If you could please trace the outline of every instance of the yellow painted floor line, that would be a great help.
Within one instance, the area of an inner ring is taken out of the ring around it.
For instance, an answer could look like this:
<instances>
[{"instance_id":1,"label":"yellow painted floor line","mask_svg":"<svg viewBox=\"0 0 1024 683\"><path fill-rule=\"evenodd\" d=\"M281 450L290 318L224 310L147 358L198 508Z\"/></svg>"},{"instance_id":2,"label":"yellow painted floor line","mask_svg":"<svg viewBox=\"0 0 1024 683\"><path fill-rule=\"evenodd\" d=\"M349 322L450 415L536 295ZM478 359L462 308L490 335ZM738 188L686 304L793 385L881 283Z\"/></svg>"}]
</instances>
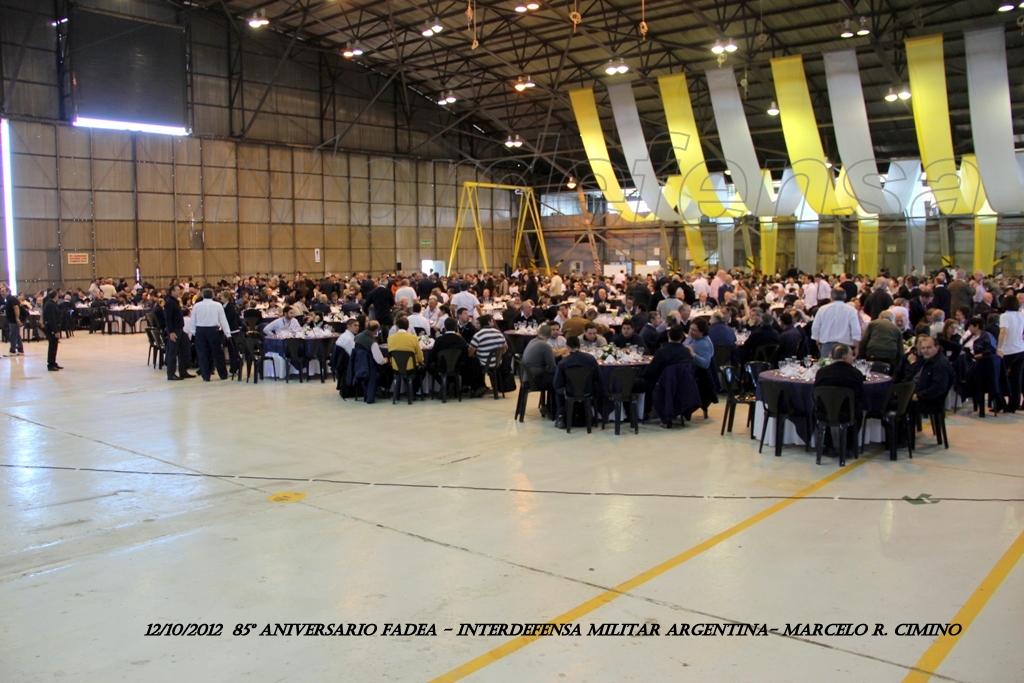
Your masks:
<instances>
[{"instance_id":1,"label":"yellow painted floor line","mask_svg":"<svg viewBox=\"0 0 1024 683\"><path fill-rule=\"evenodd\" d=\"M561 624L573 622L597 609L710 549L821 489L825 486L869 461L882 451L878 451L858 460L848 461L847 465L787 498L744 520L724 531L653 567L552 619L549 623ZM531 636L518 637L434 679L431 683L450 683L460 680L521 649L543 636Z\"/></svg>"},{"instance_id":2,"label":"yellow painted floor line","mask_svg":"<svg viewBox=\"0 0 1024 683\"><path fill-rule=\"evenodd\" d=\"M923 683L929 680L963 635L1004 581L1024 554L1024 532L1022 532L981 583L949 623L961 624L962 630L957 636L947 635L939 636L922 656L912 670L904 679L903 683Z\"/></svg>"}]
</instances>

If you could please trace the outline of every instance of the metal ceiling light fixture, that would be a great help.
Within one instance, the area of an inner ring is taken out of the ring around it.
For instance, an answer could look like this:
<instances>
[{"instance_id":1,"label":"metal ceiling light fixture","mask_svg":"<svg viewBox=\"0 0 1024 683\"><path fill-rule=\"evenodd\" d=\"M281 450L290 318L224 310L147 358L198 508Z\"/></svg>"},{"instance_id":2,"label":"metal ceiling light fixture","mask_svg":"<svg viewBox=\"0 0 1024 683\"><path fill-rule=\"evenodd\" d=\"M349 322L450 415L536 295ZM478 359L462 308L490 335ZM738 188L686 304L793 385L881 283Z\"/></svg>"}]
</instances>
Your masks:
<instances>
[{"instance_id":1,"label":"metal ceiling light fixture","mask_svg":"<svg viewBox=\"0 0 1024 683\"><path fill-rule=\"evenodd\" d=\"M720 55L725 52L725 47L722 45L720 40L716 40L713 46L711 47L711 51L713 54Z\"/></svg>"},{"instance_id":2,"label":"metal ceiling light fixture","mask_svg":"<svg viewBox=\"0 0 1024 683\"><path fill-rule=\"evenodd\" d=\"M901 88L897 95L900 100L907 100L911 98L911 93L907 85L904 84Z\"/></svg>"},{"instance_id":3,"label":"metal ceiling light fixture","mask_svg":"<svg viewBox=\"0 0 1024 683\"><path fill-rule=\"evenodd\" d=\"M528 11L527 7L524 3L520 3L515 6L515 11L519 13L524 13Z\"/></svg>"},{"instance_id":4,"label":"metal ceiling light fixture","mask_svg":"<svg viewBox=\"0 0 1024 683\"><path fill-rule=\"evenodd\" d=\"M364 51L360 44L358 40L357 40L352 48L352 54L357 57L363 55Z\"/></svg>"},{"instance_id":5,"label":"metal ceiling light fixture","mask_svg":"<svg viewBox=\"0 0 1024 683\"><path fill-rule=\"evenodd\" d=\"M452 90L449 90L447 94L445 99L448 104L451 104L457 101L457 99Z\"/></svg>"},{"instance_id":6,"label":"metal ceiling light fixture","mask_svg":"<svg viewBox=\"0 0 1024 683\"><path fill-rule=\"evenodd\" d=\"M529 11L534 11L538 9L539 9L540 5L536 2L530 1L529 3L528 1L526 6Z\"/></svg>"},{"instance_id":7,"label":"metal ceiling light fixture","mask_svg":"<svg viewBox=\"0 0 1024 683\"><path fill-rule=\"evenodd\" d=\"M510 149L514 147L515 143L511 135L509 135L504 143L505 146Z\"/></svg>"},{"instance_id":8,"label":"metal ceiling light fixture","mask_svg":"<svg viewBox=\"0 0 1024 683\"><path fill-rule=\"evenodd\" d=\"M841 30L840 37L845 39L852 38L855 34L851 28L849 19L845 19L841 26Z\"/></svg>"},{"instance_id":9,"label":"metal ceiling light fixture","mask_svg":"<svg viewBox=\"0 0 1024 683\"><path fill-rule=\"evenodd\" d=\"M1003 4L998 7L997 12L1007 12L1012 11L1016 7L1012 4Z\"/></svg>"},{"instance_id":10,"label":"metal ceiling light fixture","mask_svg":"<svg viewBox=\"0 0 1024 683\"><path fill-rule=\"evenodd\" d=\"M618 71L618 67L613 60L609 60L604 70L606 74L611 75L615 75Z\"/></svg>"},{"instance_id":11,"label":"metal ceiling light fixture","mask_svg":"<svg viewBox=\"0 0 1024 683\"><path fill-rule=\"evenodd\" d=\"M770 106L767 110L767 114L771 116L775 116L779 115L780 111L778 108L776 101L772 100Z\"/></svg>"},{"instance_id":12,"label":"metal ceiling light fixture","mask_svg":"<svg viewBox=\"0 0 1024 683\"><path fill-rule=\"evenodd\" d=\"M265 10L261 9L258 13L254 12L248 20L249 26L253 28L260 28L269 25L270 21L266 16Z\"/></svg>"},{"instance_id":13,"label":"metal ceiling light fixture","mask_svg":"<svg viewBox=\"0 0 1024 683\"><path fill-rule=\"evenodd\" d=\"M424 24L424 27L421 32L421 35L426 38L430 38L434 35L434 31L432 30L431 26L429 22Z\"/></svg>"},{"instance_id":14,"label":"metal ceiling light fixture","mask_svg":"<svg viewBox=\"0 0 1024 683\"><path fill-rule=\"evenodd\" d=\"M566 187L571 190L577 188L577 182L573 175L570 175L568 180L566 184Z\"/></svg>"},{"instance_id":15,"label":"metal ceiling light fixture","mask_svg":"<svg viewBox=\"0 0 1024 683\"><path fill-rule=\"evenodd\" d=\"M857 36L865 36L870 34L871 30L867 19L864 15L859 18L859 28L856 33Z\"/></svg>"},{"instance_id":16,"label":"metal ceiling light fixture","mask_svg":"<svg viewBox=\"0 0 1024 683\"><path fill-rule=\"evenodd\" d=\"M350 58L361 56L365 51L361 48L360 44L357 40L354 45L351 43L347 44L346 48L343 50L342 54L345 58L352 59Z\"/></svg>"},{"instance_id":17,"label":"metal ceiling light fixture","mask_svg":"<svg viewBox=\"0 0 1024 683\"><path fill-rule=\"evenodd\" d=\"M726 43L724 46L724 51L728 53L733 53L738 49L732 39L726 36Z\"/></svg>"},{"instance_id":18,"label":"metal ceiling light fixture","mask_svg":"<svg viewBox=\"0 0 1024 683\"><path fill-rule=\"evenodd\" d=\"M438 97L437 102L438 105L445 106L448 104L446 94L443 90Z\"/></svg>"},{"instance_id":19,"label":"metal ceiling light fixture","mask_svg":"<svg viewBox=\"0 0 1024 683\"><path fill-rule=\"evenodd\" d=\"M621 58L616 66L616 72L620 74L628 73L629 67L625 62L623 58Z\"/></svg>"},{"instance_id":20,"label":"metal ceiling light fixture","mask_svg":"<svg viewBox=\"0 0 1024 683\"><path fill-rule=\"evenodd\" d=\"M436 34L441 32L443 30L443 26L440 22L436 15L431 26L431 31Z\"/></svg>"},{"instance_id":21,"label":"metal ceiling light fixture","mask_svg":"<svg viewBox=\"0 0 1024 683\"><path fill-rule=\"evenodd\" d=\"M895 92L893 87L889 87L888 91L884 98L887 102L894 102L898 100L898 96Z\"/></svg>"},{"instance_id":22,"label":"metal ceiling light fixture","mask_svg":"<svg viewBox=\"0 0 1024 683\"><path fill-rule=\"evenodd\" d=\"M521 76L519 76L513 87L516 91L521 92L525 91L527 87L525 79Z\"/></svg>"}]
</instances>

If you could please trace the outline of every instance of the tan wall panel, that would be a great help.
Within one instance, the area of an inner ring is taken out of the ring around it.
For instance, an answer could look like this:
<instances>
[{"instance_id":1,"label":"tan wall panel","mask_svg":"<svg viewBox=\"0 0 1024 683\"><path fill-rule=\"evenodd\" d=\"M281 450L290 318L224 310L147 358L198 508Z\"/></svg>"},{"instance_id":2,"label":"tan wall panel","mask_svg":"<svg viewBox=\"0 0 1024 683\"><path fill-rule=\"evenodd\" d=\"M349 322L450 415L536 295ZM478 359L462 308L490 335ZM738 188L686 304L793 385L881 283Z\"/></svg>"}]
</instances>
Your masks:
<instances>
[{"instance_id":1,"label":"tan wall panel","mask_svg":"<svg viewBox=\"0 0 1024 683\"><path fill-rule=\"evenodd\" d=\"M48 220L41 220L23 219L15 222L15 242L17 250L25 249L29 250L36 249L57 249L58 243L58 225L56 221Z\"/></svg>"},{"instance_id":2,"label":"tan wall panel","mask_svg":"<svg viewBox=\"0 0 1024 683\"><path fill-rule=\"evenodd\" d=\"M295 252L295 269L311 275L321 275L326 271L322 261L323 257L323 253L321 251L321 263L316 263L314 249L300 249Z\"/></svg>"},{"instance_id":3,"label":"tan wall panel","mask_svg":"<svg viewBox=\"0 0 1024 683\"><path fill-rule=\"evenodd\" d=\"M228 196L235 197L238 193L236 172L233 166L228 168L208 167L204 169L203 176L203 181L204 193L207 197L212 196Z\"/></svg>"},{"instance_id":4,"label":"tan wall panel","mask_svg":"<svg viewBox=\"0 0 1024 683\"><path fill-rule=\"evenodd\" d=\"M75 282L80 282L84 283L76 286L87 290L88 283L92 280L94 271L92 261L88 264L74 265L67 264L66 252L62 252L62 274L66 283Z\"/></svg>"},{"instance_id":5,"label":"tan wall panel","mask_svg":"<svg viewBox=\"0 0 1024 683\"><path fill-rule=\"evenodd\" d=\"M174 168L171 164L148 163L137 163L136 169L138 188L139 192L151 192L167 194L172 194L174 190ZM63 171L65 162L74 163L78 160L62 160L62 186L67 186L64 182Z\"/></svg>"},{"instance_id":6,"label":"tan wall panel","mask_svg":"<svg viewBox=\"0 0 1024 683\"><path fill-rule=\"evenodd\" d=\"M368 181L363 178L353 177L349 179L348 196L346 197L350 202L357 203L365 203L369 201L369 196Z\"/></svg>"},{"instance_id":7,"label":"tan wall panel","mask_svg":"<svg viewBox=\"0 0 1024 683\"><path fill-rule=\"evenodd\" d=\"M395 185L395 191L394 196L397 203L408 205L416 205L416 183L410 180L396 180Z\"/></svg>"},{"instance_id":8,"label":"tan wall panel","mask_svg":"<svg viewBox=\"0 0 1024 683\"><path fill-rule=\"evenodd\" d=\"M17 276L21 286L20 291L28 291L34 293L37 289L42 289L49 279L48 255L47 251L26 250L18 249L16 253L16 260Z\"/></svg>"},{"instance_id":9,"label":"tan wall panel","mask_svg":"<svg viewBox=\"0 0 1024 683\"><path fill-rule=\"evenodd\" d=\"M93 129L91 132L92 152L92 159L131 161L132 157L131 133Z\"/></svg>"},{"instance_id":10,"label":"tan wall panel","mask_svg":"<svg viewBox=\"0 0 1024 683\"><path fill-rule=\"evenodd\" d=\"M295 230L295 243L297 248L323 248L325 244L323 225L317 224L315 225L296 225Z\"/></svg>"},{"instance_id":11,"label":"tan wall panel","mask_svg":"<svg viewBox=\"0 0 1024 683\"><path fill-rule=\"evenodd\" d=\"M62 190L60 193L60 211L61 217L65 220L87 220L92 218L92 213L93 209L91 192L78 190Z\"/></svg>"},{"instance_id":12,"label":"tan wall panel","mask_svg":"<svg viewBox=\"0 0 1024 683\"><path fill-rule=\"evenodd\" d=\"M398 249L395 257L397 262L401 262L403 266L403 270L407 273L420 270L421 260L419 252L408 249Z\"/></svg>"},{"instance_id":13,"label":"tan wall panel","mask_svg":"<svg viewBox=\"0 0 1024 683\"><path fill-rule=\"evenodd\" d=\"M270 196L277 198L292 198L293 177L290 173L276 172L270 172Z\"/></svg>"},{"instance_id":14,"label":"tan wall panel","mask_svg":"<svg viewBox=\"0 0 1024 683\"><path fill-rule=\"evenodd\" d=\"M179 277L197 277L202 275L203 254L201 250L179 250L178 254L179 272L174 275Z\"/></svg>"},{"instance_id":15,"label":"tan wall panel","mask_svg":"<svg viewBox=\"0 0 1024 683\"><path fill-rule=\"evenodd\" d=\"M140 249L174 249L174 233L175 227L173 223L169 222L140 222L138 231L139 245Z\"/></svg>"},{"instance_id":16,"label":"tan wall panel","mask_svg":"<svg viewBox=\"0 0 1024 683\"><path fill-rule=\"evenodd\" d=\"M453 228L456 222L456 208L440 207L435 208L436 224L438 227ZM466 221L472 229L472 222L468 214L466 217Z\"/></svg>"},{"instance_id":17,"label":"tan wall panel","mask_svg":"<svg viewBox=\"0 0 1024 683\"><path fill-rule=\"evenodd\" d=\"M353 249L370 248L370 240L368 228L361 226L352 226L350 231L351 239L350 243Z\"/></svg>"},{"instance_id":18,"label":"tan wall panel","mask_svg":"<svg viewBox=\"0 0 1024 683\"><path fill-rule=\"evenodd\" d=\"M418 231L414 228L406 228L400 227L395 229L395 246L399 249L419 249L419 240Z\"/></svg>"},{"instance_id":19,"label":"tan wall panel","mask_svg":"<svg viewBox=\"0 0 1024 683\"><path fill-rule=\"evenodd\" d=\"M202 144L204 166L211 167L235 167L236 144L228 141L214 140L204 140Z\"/></svg>"},{"instance_id":20,"label":"tan wall panel","mask_svg":"<svg viewBox=\"0 0 1024 683\"><path fill-rule=\"evenodd\" d=\"M96 270L99 275L116 278L123 277L130 279L134 277L135 259L134 251L121 250L119 251L97 251L95 258Z\"/></svg>"},{"instance_id":21,"label":"tan wall panel","mask_svg":"<svg viewBox=\"0 0 1024 683\"><path fill-rule=\"evenodd\" d=\"M179 194L176 198L175 206L176 216L177 220L187 222L194 220L200 223L203 219L203 212L201 202L201 197L198 195L189 195Z\"/></svg>"},{"instance_id":22,"label":"tan wall panel","mask_svg":"<svg viewBox=\"0 0 1024 683\"><path fill-rule=\"evenodd\" d=\"M283 249L289 250L293 248L294 242L294 226L287 224L273 224L269 227L271 234L271 246L275 251Z\"/></svg>"},{"instance_id":23,"label":"tan wall panel","mask_svg":"<svg viewBox=\"0 0 1024 683\"><path fill-rule=\"evenodd\" d=\"M261 199L245 197L240 197L238 201L239 213L239 221L245 223L268 223L270 220L270 204L268 199Z\"/></svg>"},{"instance_id":24,"label":"tan wall panel","mask_svg":"<svg viewBox=\"0 0 1024 683\"><path fill-rule=\"evenodd\" d=\"M200 139L189 137L175 137L173 142L174 156L174 161L179 166L184 165L199 166L201 159L200 144Z\"/></svg>"},{"instance_id":25,"label":"tan wall panel","mask_svg":"<svg viewBox=\"0 0 1024 683\"><path fill-rule=\"evenodd\" d=\"M96 220L133 220L135 216L135 198L132 192L98 192L93 192L93 209Z\"/></svg>"},{"instance_id":26,"label":"tan wall panel","mask_svg":"<svg viewBox=\"0 0 1024 683\"><path fill-rule=\"evenodd\" d=\"M350 228L346 225L326 225L324 228L324 243L327 248L346 249L350 248Z\"/></svg>"},{"instance_id":27,"label":"tan wall panel","mask_svg":"<svg viewBox=\"0 0 1024 683\"><path fill-rule=\"evenodd\" d=\"M230 276L235 272L241 272L239 268L239 259L237 250L231 249L207 249L205 254L206 264L206 276L211 279Z\"/></svg>"},{"instance_id":28,"label":"tan wall panel","mask_svg":"<svg viewBox=\"0 0 1024 683\"><path fill-rule=\"evenodd\" d=\"M369 178L369 173L368 156L361 154L349 153L349 175L353 178Z\"/></svg>"},{"instance_id":29,"label":"tan wall panel","mask_svg":"<svg viewBox=\"0 0 1024 683\"><path fill-rule=\"evenodd\" d=\"M324 152L321 157L322 161L322 172L325 177L336 177L342 180L347 179L348 173L349 161L347 155L343 152L334 153L333 149Z\"/></svg>"},{"instance_id":30,"label":"tan wall panel","mask_svg":"<svg viewBox=\"0 0 1024 683\"><path fill-rule=\"evenodd\" d=\"M56 219L58 211L58 192L53 190L14 187L13 196L15 211L14 215L18 219L24 218L35 219Z\"/></svg>"},{"instance_id":31,"label":"tan wall panel","mask_svg":"<svg viewBox=\"0 0 1024 683\"><path fill-rule=\"evenodd\" d=\"M249 144L239 144L236 151L237 157L237 166L239 170L245 169L250 170L260 170L265 171L269 169L269 152L266 146Z\"/></svg>"},{"instance_id":32,"label":"tan wall panel","mask_svg":"<svg viewBox=\"0 0 1024 683\"><path fill-rule=\"evenodd\" d=\"M329 201L324 203L324 219L325 223L330 224L346 225L350 222L349 205L345 202L337 202Z\"/></svg>"},{"instance_id":33,"label":"tan wall panel","mask_svg":"<svg viewBox=\"0 0 1024 683\"><path fill-rule=\"evenodd\" d=\"M61 240L62 248L66 251L91 251L93 246L93 227L92 222L72 222L64 221L61 226Z\"/></svg>"},{"instance_id":34,"label":"tan wall panel","mask_svg":"<svg viewBox=\"0 0 1024 683\"><path fill-rule=\"evenodd\" d=\"M139 254L140 269L144 280L148 280L159 288L165 287L169 279L175 276L175 260L173 250L142 250Z\"/></svg>"},{"instance_id":35,"label":"tan wall panel","mask_svg":"<svg viewBox=\"0 0 1024 683\"><path fill-rule=\"evenodd\" d=\"M240 253L240 272L244 274L261 273L269 272L270 268L270 251L265 249L263 250L255 250L243 249Z\"/></svg>"},{"instance_id":36,"label":"tan wall panel","mask_svg":"<svg viewBox=\"0 0 1024 683\"><path fill-rule=\"evenodd\" d=\"M269 226L265 224L240 223L238 227L239 237L239 246L244 249L269 249L270 243Z\"/></svg>"},{"instance_id":37,"label":"tan wall panel","mask_svg":"<svg viewBox=\"0 0 1024 683\"><path fill-rule=\"evenodd\" d=\"M293 223L293 200L289 199L276 199L272 198L270 201L270 221L276 223Z\"/></svg>"},{"instance_id":38,"label":"tan wall panel","mask_svg":"<svg viewBox=\"0 0 1024 683\"><path fill-rule=\"evenodd\" d=\"M369 211L369 205L353 203L349 205L350 223L354 226L368 226L370 222Z\"/></svg>"},{"instance_id":39,"label":"tan wall panel","mask_svg":"<svg viewBox=\"0 0 1024 683\"><path fill-rule=\"evenodd\" d=\"M320 227L324 222L323 205L322 200L295 200L294 208L295 214L295 223L315 224Z\"/></svg>"},{"instance_id":40,"label":"tan wall panel","mask_svg":"<svg viewBox=\"0 0 1024 683\"><path fill-rule=\"evenodd\" d=\"M370 217L370 223L377 229L384 227L394 227L396 223L395 206L391 204L372 203L368 205Z\"/></svg>"},{"instance_id":41,"label":"tan wall panel","mask_svg":"<svg viewBox=\"0 0 1024 683\"><path fill-rule=\"evenodd\" d=\"M354 271L364 271L369 270L371 266L370 251L366 249L354 249L350 251L351 265L351 269Z\"/></svg>"},{"instance_id":42,"label":"tan wall panel","mask_svg":"<svg viewBox=\"0 0 1024 683\"><path fill-rule=\"evenodd\" d=\"M417 224L422 227L426 227L433 228L435 221L435 210L433 205L424 205L422 204L416 207L417 213Z\"/></svg>"},{"instance_id":43,"label":"tan wall panel","mask_svg":"<svg viewBox=\"0 0 1024 683\"><path fill-rule=\"evenodd\" d=\"M140 135L136 137L136 157L139 161L169 164L173 161L173 142L172 138L161 135Z\"/></svg>"},{"instance_id":44,"label":"tan wall panel","mask_svg":"<svg viewBox=\"0 0 1024 683\"><path fill-rule=\"evenodd\" d=\"M69 126L57 126L57 133L58 148L60 156L77 157L88 159L90 152L90 138L88 129L82 129Z\"/></svg>"},{"instance_id":45,"label":"tan wall panel","mask_svg":"<svg viewBox=\"0 0 1024 683\"><path fill-rule=\"evenodd\" d=\"M109 161L96 158L93 162L92 173L94 189L99 190L129 192L133 191L133 164L128 161Z\"/></svg>"},{"instance_id":46,"label":"tan wall panel","mask_svg":"<svg viewBox=\"0 0 1024 683\"><path fill-rule=\"evenodd\" d=\"M345 249L326 249L324 252L324 270L331 273L346 275L352 272L351 259L351 255L349 251Z\"/></svg>"},{"instance_id":47,"label":"tan wall panel","mask_svg":"<svg viewBox=\"0 0 1024 683\"><path fill-rule=\"evenodd\" d=\"M237 224L233 223L217 223L205 222L204 227L205 243L208 250L212 248L218 248L222 249L233 248L237 248L239 237Z\"/></svg>"},{"instance_id":48,"label":"tan wall panel","mask_svg":"<svg viewBox=\"0 0 1024 683\"><path fill-rule=\"evenodd\" d=\"M234 196L213 196L207 195L204 199L204 218L206 222L230 222L234 223L238 221L238 199Z\"/></svg>"},{"instance_id":49,"label":"tan wall panel","mask_svg":"<svg viewBox=\"0 0 1024 683\"><path fill-rule=\"evenodd\" d=\"M10 126L12 151L16 153L25 153L55 156L55 135L54 126L30 122L13 122Z\"/></svg>"},{"instance_id":50,"label":"tan wall panel","mask_svg":"<svg viewBox=\"0 0 1024 683\"><path fill-rule=\"evenodd\" d=\"M292 170L292 153L290 149L277 147L269 147L270 170L290 174Z\"/></svg>"},{"instance_id":51,"label":"tan wall panel","mask_svg":"<svg viewBox=\"0 0 1024 683\"><path fill-rule=\"evenodd\" d=\"M87 190L91 188L91 164L89 159L85 158L73 158L59 157L59 164L60 187L66 189L78 189Z\"/></svg>"},{"instance_id":52,"label":"tan wall panel","mask_svg":"<svg viewBox=\"0 0 1024 683\"><path fill-rule=\"evenodd\" d=\"M334 177L325 175L323 179L324 191L324 199L331 201L349 201L349 188L348 190L349 181L347 177Z\"/></svg>"},{"instance_id":53,"label":"tan wall panel","mask_svg":"<svg viewBox=\"0 0 1024 683\"><path fill-rule=\"evenodd\" d=\"M175 192L179 194L199 195L201 190L201 177L202 175L200 167L177 165L174 170L174 176Z\"/></svg>"},{"instance_id":54,"label":"tan wall panel","mask_svg":"<svg viewBox=\"0 0 1024 683\"><path fill-rule=\"evenodd\" d=\"M269 175L266 171L239 169L237 173L237 180L239 191L239 195L243 197L250 197L265 198L269 196L270 189L270 179Z\"/></svg>"},{"instance_id":55,"label":"tan wall panel","mask_svg":"<svg viewBox=\"0 0 1024 683\"><path fill-rule=\"evenodd\" d=\"M56 157L21 154L14 154L11 159L12 167L12 176L19 187L31 187L52 189L57 187L56 176L57 169L56 164Z\"/></svg>"},{"instance_id":56,"label":"tan wall panel","mask_svg":"<svg viewBox=\"0 0 1024 683\"><path fill-rule=\"evenodd\" d=\"M94 229L97 250L108 249L133 249L135 245L135 223L124 221L96 221Z\"/></svg>"},{"instance_id":57,"label":"tan wall panel","mask_svg":"<svg viewBox=\"0 0 1024 683\"><path fill-rule=\"evenodd\" d=\"M398 227L417 227L419 217L417 207L409 205L397 205L394 209L394 225Z\"/></svg>"},{"instance_id":58,"label":"tan wall panel","mask_svg":"<svg viewBox=\"0 0 1024 683\"><path fill-rule=\"evenodd\" d=\"M375 248L370 252L371 260L371 267L373 270L386 271L393 271L395 266L395 255L393 249L386 250L379 250Z\"/></svg>"},{"instance_id":59,"label":"tan wall panel","mask_svg":"<svg viewBox=\"0 0 1024 683\"><path fill-rule=\"evenodd\" d=\"M139 217L139 221L146 220L169 221L174 219L174 202L173 195L167 194L140 193L137 196Z\"/></svg>"},{"instance_id":60,"label":"tan wall panel","mask_svg":"<svg viewBox=\"0 0 1024 683\"><path fill-rule=\"evenodd\" d=\"M290 249L271 250L271 267L273 272L277 274L294 274L295 268L295 263L294 252Z\"/></svg>"}]
</instances>

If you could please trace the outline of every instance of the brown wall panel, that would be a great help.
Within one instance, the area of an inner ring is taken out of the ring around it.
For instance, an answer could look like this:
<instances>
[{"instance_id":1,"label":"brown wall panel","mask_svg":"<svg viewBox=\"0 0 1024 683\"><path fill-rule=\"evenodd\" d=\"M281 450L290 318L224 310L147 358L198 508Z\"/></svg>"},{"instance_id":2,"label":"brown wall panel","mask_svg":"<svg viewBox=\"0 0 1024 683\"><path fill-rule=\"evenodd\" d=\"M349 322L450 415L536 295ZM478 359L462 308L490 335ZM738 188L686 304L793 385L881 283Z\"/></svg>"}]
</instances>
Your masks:
<instances>
[{"instance_id":1,"label":"brown wall panel","mask_svg":"<svg viewBox=\"0 0 1024 683\"><path fill-rule=\"evenodd\" d=\"M101 221L97 220L94 225L96 245L97 250L112 249L133 249L135 245L135 237L136 223L126 221Z\"/></svg>"},{"instance_id":2,"label":"brown wall panel","mask_svg":"<svg viewBox=\"0 0 1024 683\"><path fill-rule=\"evenodd\" d=\"M185 277L196 277L202 274L203 254L201 250L179 250L178 255L179 271L178 275Z\"/></svg>"},{"instance_id":3,"label":"brown wall panel","mask_svg":"<svg viewBox=\"0 0 1024 683\"><path fill-rule=\"evenodd\" d=\"M346 249L350 247L350 228L346 225L343 224L339 225L324 225L324 244L328 248Z\"/></svg>"},{"instance_id":4,"label":"brown wall panel","mask_svg":"<svg viewBox=\"0 0 1024 683\"><path fill-rule=\"evenodd\" d=\"M129 280L134 278L135 260L134 251L120 250L116 251L97 251L95 263L98 275L113 278L124 277Z\"/></svg>"},{"instance_id":5,"label":"brown wall panel","mask_svg":"<svg viewBox=\"0 0 1024 683\"><path fill-rule=\"evenodd\" d=\"M232 275L235 272L240 272L238 251L234 249L207 249L205 253L206 265L206 275L212 279L215 275L218 278Z\"/></svg>"},{"instance_id":6,"label":"brown wall panel","mask_svg":"<svg viewBox=\"0 0 1024 683\"><path fill-rule=\"evenodd\" d=\"M141 250L139 256L139 263L143 279L149 281L158 287L164 287L169 280L176 274L174 250Z\"/></svg>"},{"instance_id":7,"label":"brown wall panel","mask_svg":"<svg viewBox=\"0 0 1024 683\"><path fill-rule=\"evenodd\" d=\"M21 219L15 222L15 243L18 250L24 249L28 250L43 249L56 249L58 245L57 221Z\"/></svg>"},{"instance_id":8,"label":"brown wall panel","mask_svg":"<svg viewBox=\"0 0 1024 683\"><path fill-rule=\"evenodd\" d=\"M270 241L269 226L261 223L255 224L243 223L238 225L239 237L239 246L244 249L268 249L270 245Z\"/></svg>"},{"instance_id":9,"label":"brown wall panel","mask_svg":"<svg viewBox=\"0 0 1024 683\"><path fill-rule=\"evenodd\" d=\"M351 262L351 255L349 251L344 249L325 249L323 258L324 258L323 268L326 272L330 272L341 275L347 275L352 271Z\"/></svg>"},{"instance_id":10,"label":"brown wall panel","mask_svg":"<svg viewBox=\"0 0 1024 683\"><path fill-rule=\"evenodd\" d=\"M289 249L275 249L271 251L271 267L274 273L279 274L294 274L295 266L295 255L293 250Z\"/></svg>"},{"instance_id":11,"label":"brown wall panel","mask_svg":"<svg viewBox=\"0 0 1024 683\"><path fill-rule=\"evenodd\" d=\"M324 227L320 224L307 224L309 225L298 224L295 228L295 244L297 248L322 248L325 246L324 235Z\"/></svg>"},{"instance_id":12,"label":"brown wall panel","mask_svg":"<svg viewBox=\"0 0 1024 683\"><path fill-rule=\"evenodd\" d=\"M369 229L363 226L352 226L350 230L351 240L350 244L353 249L369 248L370 244Z\"/></svg>"},{"instance_id":13,"label":"brown wall panel","mask_svg":"<svg viewBox=\"0 0 1024 683\"><path fill-rule=\"evenodd\" d=\"M294 226L287 224L272 224L270 227L271 245L274 250L287 249L292 249L294 245Z\"/></svg>"},{"instance_id":14,"label":"brown wall panel","mask_svg":"<svg viewBox=\"0 0 1024 683\"><path fill-rule=\"evenodd\" d=\"M231 249L237 249L239 241L238 229L238 225L234 223L217 223L205 222L204 227L205 244L208 250L212 248Z\"/></svg>"},{"instance_id":15,"label":"brown wall panel","mask_svg":"<svg viewBox=\"0 0 1024 683\"><path fill-rule=\"evenodd\" d=\"M267 273L270 269L270 251L266 249L255 250L247 249L240 250L240 272L245 274L262 273Z\"/></svg>"},{"instance_id":16,"label":"brown wall panel","mask_svg":"<svg viewBox=\"0 0 1024 683\"><path fill-rule=\"evenodd\" d=\"M92 251L93 247L93 225L91 221L79 222L74 222L64 221L61 225L61 240L62 248L67 251Z\"/></svg>"}]
</instances>

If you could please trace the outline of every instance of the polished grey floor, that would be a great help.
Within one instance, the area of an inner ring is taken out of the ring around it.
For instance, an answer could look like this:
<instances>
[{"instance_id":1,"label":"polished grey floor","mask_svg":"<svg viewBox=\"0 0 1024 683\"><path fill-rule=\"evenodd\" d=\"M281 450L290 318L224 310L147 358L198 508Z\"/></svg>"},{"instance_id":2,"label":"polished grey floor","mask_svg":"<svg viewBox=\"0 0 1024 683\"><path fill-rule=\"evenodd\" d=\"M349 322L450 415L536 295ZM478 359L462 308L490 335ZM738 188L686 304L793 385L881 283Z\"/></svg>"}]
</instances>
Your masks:
<instances>
[{"instance_id":1,"label":"polished grey floor","mask_svg":"<svg viewBox=\"0 0 1024 683\"><path fill-rule=\"evenodd\" d=\"M952 449L938 449L926 428L917 458L863 458L841 472L833 459L818 467L802 448L786 447L781 458L759 453L737 419L736 434L719 437L722 405L681 431L644 426L640 435L557 431L532 408L525 424L512 421L515 397L402 405L343 402L328 383L167 382L145 363L145 337L78 334L60 345L61 373L46 373L44 344L26 344L28 356L0 359L0 679L7 681L426 681L432 679L494 681L901 681L936 639L894 635L899 623L949 623L996 567L1011 568L948 654L933 661L941 680L1012 683L1024 680L1024 564L1002 559L1024 530L1024 416L980 420L964 411L948 420ZM764 624L781 632L763 637L587 637L590 624L634 623L660 626L733 622ZM582 635L538 638L456 636L460 623L537 623L559 618L580 624ZM373 637L257 636L267 623L373 623L379 628ZM883 623L886 636L783 636L786 623ZM150 624L224 624L220 637L145 637ZM387 623L434 624L437 636L380 635ZM285 491L305 495L290 503L270 500ZM250 635L234 635L235 624L257 624ZM911 504L922 493L940 503Z\"/></svg>"}]
</instances>

